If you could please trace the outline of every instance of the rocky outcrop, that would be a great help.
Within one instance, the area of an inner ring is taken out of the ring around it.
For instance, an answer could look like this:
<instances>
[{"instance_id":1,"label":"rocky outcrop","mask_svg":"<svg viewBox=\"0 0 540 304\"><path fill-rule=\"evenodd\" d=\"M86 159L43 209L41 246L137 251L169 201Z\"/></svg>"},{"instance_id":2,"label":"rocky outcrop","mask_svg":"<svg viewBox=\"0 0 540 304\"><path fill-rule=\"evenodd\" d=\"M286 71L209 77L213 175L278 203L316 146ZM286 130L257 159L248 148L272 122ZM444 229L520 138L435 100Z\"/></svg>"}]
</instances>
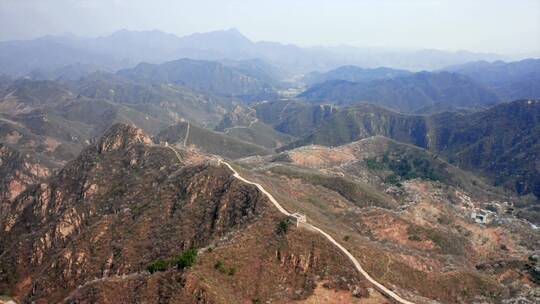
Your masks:
<instances>
[{"instance_id":1,"label":"rocky outcrop","mask_svg":"<svg viewBox=\"0 0 540 304\"><path fill-rule=\"evenodd\" d=\"M45 178L50 174L49 169L37 162L27 155L24 155L18 151L0 143L0 201L9 200L13 200L18 195L25 190L27 186Z\"/></svg>"},{"instance_id":2,"label":"rocky outcrop","mask_svg":"<svg viewBox=\"0 0 540 304\"><path fill-rule=\"evenodd\" d=\"M102 153L115 150L123 149L127 149L137 144L144 144L151 145L153 140L148 136L140 129L130 125L118 123L114 125L107 131L105 133L101 139L98 144L98 151Z\"/></svg>"},{"instance_id":3,"label":"rocky outcrop","mask_svg":"<svg viewBox=\"0 0 540 304\"><path fill-rule=\"evenodd\" d=\"M306 273L311 269L309 268L314 268L318 266L317 264L320 257L316 253L312 251L304 255L299 255L292 253L288 253L278 250L275 254L278 261L281 266L289 270L300 273Z\"/></svg>"},{"instance_id":4,"label":"rocky outcrop","mask_svg":"<svg viewBox=\"0 0 540 304\"><path fill-rule=\"evenodd\" d=\"M50 172L48 168L38 163L31 157L23 154L18 151L0 143L0 229L9 229L14 223L16 219L12 216L8 216L8 211L18 195L27 189L31 185L43 180L49 176Z\"/></svg>"}]
</instances>

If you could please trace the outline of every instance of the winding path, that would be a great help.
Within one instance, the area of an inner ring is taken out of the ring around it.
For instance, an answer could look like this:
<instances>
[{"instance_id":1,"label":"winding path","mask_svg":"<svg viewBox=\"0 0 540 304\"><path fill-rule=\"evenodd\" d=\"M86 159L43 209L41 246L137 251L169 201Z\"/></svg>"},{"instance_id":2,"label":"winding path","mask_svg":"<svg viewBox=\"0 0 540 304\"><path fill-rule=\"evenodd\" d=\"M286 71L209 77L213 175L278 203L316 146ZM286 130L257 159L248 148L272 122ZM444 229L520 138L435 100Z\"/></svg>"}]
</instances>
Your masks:
<instances>
[{"instance_id":1,"label":"winding path","mask_svg":"<svg viewBox=\"0 0 540 304\"><path fill-rule=\"evenodd\" d=\"M327 233L321 229L308 223L303 223L302 225L310 229L317 231L329 240L333 244L345 254L354 265L357 270L371 283L380 291L397 302L403 304L414 304L414 303L402 298L394 292L390 290L374 279L364 270L356 258L345 248L339 243L331 236ZM226 165L234 174L233 176L238 179L244 182L249 184L254 185L263 193L264 193L279 211L286 216L292 215L282 207L272 195L268 192L258 183L253 182L248 180L244 178L228 163L221 159L218 159L219 163Z\"/></svg>"}]
</instances>

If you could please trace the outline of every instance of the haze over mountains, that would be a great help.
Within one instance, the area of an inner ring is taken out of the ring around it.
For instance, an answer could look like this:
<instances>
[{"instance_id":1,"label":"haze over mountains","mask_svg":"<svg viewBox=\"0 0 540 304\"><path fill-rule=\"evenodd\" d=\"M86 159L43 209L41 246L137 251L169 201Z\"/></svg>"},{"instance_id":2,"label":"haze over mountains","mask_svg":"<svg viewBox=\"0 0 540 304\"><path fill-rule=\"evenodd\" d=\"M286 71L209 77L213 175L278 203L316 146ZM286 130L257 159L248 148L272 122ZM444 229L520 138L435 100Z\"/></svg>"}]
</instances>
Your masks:
<instances>
[{"instance_id":1,"label":"haze over mountains","mask_svg":"<svg viewBox=\"0 0 540 304\"><path fill-rule=\"evenodd\" d=\"M378 67L382 66L415 70L429 70L479 60L491 61L504 58L498 55L467 52L450 52L434 50L400 51L381 49L366 49L346 47L329 47L305 48L273 42L253 42L235 29L205 33L199 33L181 37L155 30L140 32L122 30L105 37L93 38L84 38L76 36L49 36L27 41L8 41L0 42L0 73L21 76L37 70L53 70L74 64L84 64L87 68L94 66L113 71L134 66L140 62L159 63L184 58L211 60L242 60L259 58L277 66L296 72L309 72L317 70L328 70L343 65L352 64L367 67Z\"/></svg>"},{"instance_id":2,"label":"haze over mountains","mask_svg":"<svg viewBox=\"0 0 540 304\"><path fill-rule=\"evenodd\" d=\"M435 110L453 110L461 108L479 108L495 104L501 101L508 101L527 98L538 98L539 94L537 83L540 60L536 59L528 59L520 61L507 63L500 61L491 63L483 62L474 62L459 66L454 66L446 68L441 71L410 73L406 71L385 68L371 69L363 69L352 67L343 67L315 76L319 79L311 87L299 96L313 102L334 102L340 104L347 104L361 102L374 102L399 111L423 113Z\"/></svg>"},{"instance_id":3,"label":"haze over mountains","mask_svg":"<svg viewBox=\"0 0 540 304\"><path fill-rule=\"evenodd\" d=\"M48 36L34 40L0 42L0 304L9 303L207 303L406 303L402 299L420 304L447 303L535 303L540 301L540 80L540 58L506 61L500 55L430 50L404 51L342 47L305 48L271 42L253 42L234 29L179 37L158 31L136 32L123 30L106 37Z\"/></svg>"},{"instance_id":4,"label":"haze over mountains","mask_svg":"<svg viewBox=\"0 0 540 304\"><path fill-rule=\"evenodd\" d=\"M526 96L538 96L538 82L540 78L539 71L540 60L526 59L521 61L509 63L498 61L490 63L484 61L468 63L461 65L448 67L445 70L458 73L469 77L491 88L504 99L511 100L525 97Z\"/></svg>"}]
</instances>

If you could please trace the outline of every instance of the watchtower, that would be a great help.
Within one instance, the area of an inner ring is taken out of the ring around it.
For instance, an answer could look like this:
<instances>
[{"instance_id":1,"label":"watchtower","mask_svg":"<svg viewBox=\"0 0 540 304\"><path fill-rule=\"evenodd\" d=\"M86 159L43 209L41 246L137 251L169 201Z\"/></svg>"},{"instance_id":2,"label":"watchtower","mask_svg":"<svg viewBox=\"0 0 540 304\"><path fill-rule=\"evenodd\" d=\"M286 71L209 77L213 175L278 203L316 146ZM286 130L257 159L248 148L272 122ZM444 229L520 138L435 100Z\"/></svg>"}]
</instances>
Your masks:
<instances>
[{"instance_id":1,"label":"watchtower","mask_svg":"<svg viewBox=\"0 0 540 304\"><path fill-rule=\"evenodd\" d=\"M297 228L301 223L306 223L307 221L307 217L303 214L297 212L292 214L291 213L291 217L294 221L295 220Z\"/></svg>"}]
</instances>

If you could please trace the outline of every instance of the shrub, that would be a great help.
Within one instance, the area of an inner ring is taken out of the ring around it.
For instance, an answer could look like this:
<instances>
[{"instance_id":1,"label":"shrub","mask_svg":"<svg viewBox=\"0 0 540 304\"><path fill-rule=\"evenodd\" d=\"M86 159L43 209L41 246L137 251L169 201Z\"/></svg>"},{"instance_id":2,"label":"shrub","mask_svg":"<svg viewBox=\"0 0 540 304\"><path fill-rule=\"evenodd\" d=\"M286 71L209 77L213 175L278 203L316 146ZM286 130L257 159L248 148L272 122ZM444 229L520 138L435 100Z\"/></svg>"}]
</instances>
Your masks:
<instances>
[{"instance_id":1,"label":"shrub","mask_svg":"<svg viewBox=\"0 0 540 304\"><path fill-rule=\"evenodd\" d=\"M409 240L414 241L422 241L422 239L420 238L421 237L415 234L412 235L409 235L408 238Z\"/></svg>"},{"instance_id":2,"label":"shrub","mask_svg":"<svg viewBox=\"0 0 540 304\"><path fill-rule=\"evenodd\" d=\"M233 276L237 271L236 265L235 267L234 265L230 267L227 274L230 276Z\"/></svg>"},{"instance_id":3,"label":"shrub","mask_svg":"<svg viewBox=\"0 0 540 304\"><path fill-rule=\"evenodd\" d=\"M441 177L436 174L432 164L428 158L420 156L395 155L394 158L389 158L387 155L383 160L383 164L387 165L389 169L393 171L397 175L401 177L402 179L407 180L416 178L420 178L428 180L437 181L441 180ZM442 169L440 170L444 169L444 165Z\"/></svg>"},{"instance_id":4,"label":"shrub","mask_svg":"<svg viewBox=\"0 0 540 304\"><path fill-rule=\"evenodd\" d=\"M225 265L222 260L218 260L214 265L214 269L215 269L224 274L226 274L230 276L233 276L237 271L237 267L234 265L228 268Z\"/></svg>"},{"instance_id":5,"label":"shrub","mask_svg":"<svg viewBox=\"0 0 540 304\"><path fill-rule=\"evenodd\" d=\"M115 180L112 184L110 190L110 194L113 195L120 195L126 192L126 186L124 182L117 180Z\"/></svg>"},{"instance_id":6,"label":"shrub","mask_svg":"<svg viewBox=\"0 0 540 304\"><path fill-rule=\"evenodd\" d=\"M279 235L283 235L287 233L289 228L289 224L288 220L281 220L277 225L276 229L276 233Z\"/></svg>"},{"instance_id":7,"label":"shrub","mask_svg":"<svg viewBox=\"0 0 540 304\"><path fill-rule=\"evenodd\" d=\"M189 250L182 254L183 255L178 256L174 262L178 269L183 269L191 267L195 262L197 257L197 250L195 249L189 249Z\"/></svg>"},{"instance_id":8,"label":"shrub","mask_svg":"<svg viewBox=\"0 0 540 304\"><path fill-rule=\"evenodd\" d=\"M445 214L442 214L439 218L438 216L437 222L442 225L449 225L453 223L453 219L449 216Z\"/></svg>"},{"instance_id":9,"label":"shrub","mask_svg":"<svg viewBox=\"0 0 540 304\"><path fill-rule=\"evenodd\" d=\"M227 272L226 268L224 264L221 260L219 260L215 263L214 268L215 269L222 273L226 273Z\"/></svg>"},{"instance_id":10,"label":"shrub","mask_svg":"<svg viewBox=\"0 0 540 304\"><path fill-rule=\"evenodd\" d=\"M156 260L148 265L147 270L151 273L153 273L159 271L164 271L168 269L169 265L169 264L167 261L163 260Z\"/></svg>"},{"instance_id":11,"label":"shrub","mask_svg":"<svg viewBox=\"0 0 540 304\"><path fill-rule=\"evenodd\" d=\"M375 170L383 170L384 168L384 164L380 163L374 158L370 158L366 159L366 164L368 169Z\"/></svg>"},{"instance_id":12,"label":"shrub","mask_svg":"<svg viewBox=\"0 0 540 304\"><path fill-rule=\"evenodd\" d=\"M385 182L392 185L399 186L397 187L401 186L399 177L395 174L391 174L386 177Z\"/></svg>"},{"instance_id":13,"label":"shrub","mask_svg":"<svg viewBox=\"0 0 540 304\"><path fill-rule=\"evenodd\" d=\"M176 259L167 261L165 260L157 260L153 262L148 265L147 270L152 273L159 271L164 271L171 267L176 266L180 270L191 267L195 263L197 255L197 249L191 249L178 256Z\"/></svg>"}]
</instances>

